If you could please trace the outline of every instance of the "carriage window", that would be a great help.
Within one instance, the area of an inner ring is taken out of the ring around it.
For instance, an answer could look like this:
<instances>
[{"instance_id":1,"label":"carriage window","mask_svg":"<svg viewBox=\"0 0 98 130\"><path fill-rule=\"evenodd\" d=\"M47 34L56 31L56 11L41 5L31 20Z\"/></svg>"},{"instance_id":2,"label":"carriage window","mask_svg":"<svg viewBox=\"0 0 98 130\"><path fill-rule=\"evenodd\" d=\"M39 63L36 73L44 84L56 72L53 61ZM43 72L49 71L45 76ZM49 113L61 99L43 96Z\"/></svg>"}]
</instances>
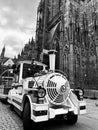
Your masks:
<instances>
[{"instance_id":1,"label":"carriage window","mask_svg":"<svg viewBox=\"0 0 98 130\"><path fill-rule=\"evenodd\" d=\"M14 76L13 72L12 74L10 70L5 71L2 75L2 77L13 77Z\"/></svg>"},{"instance_id":2,"label":"carriage window","mask_svg":"<svg viewBox=\"0 0 98 130\"><path fill-rule=\"evenodd\" d=\"M11 72L9 72L9 77L14 77L14 74Z\"/></svg>"},{"instance_id":3,"label":"carriage window","mask_svg":"<svg viewBox=\"0 0 98 130\"><path fill-rule=\"evenodd\" d=\"M15 65L14 70L13 69L14 74L15 82L18 82L19 81L19 77L20 65Z\"/></svg>"},{"instance_id":4,"label":"carriage window","mask_svg":"<svg viewBox=\"0 0 98 130\"><path fill-rule=\"evenodd\" d=\"M2 76L8 76L8 71L7 71L3 73Z\"/></svg>"},{"instance_id":5,"label":"carriage window","mask_svg":"<svg viewBox=\"0 0 98 130\"><path fill-rule=\"evenodd\" d=\"M11 88L12 81L13 83L14 75L11 70L6 70L1 76L1 84L4 85L4 86L9 88L10 86Z\"/></svg>"}]
</instances>

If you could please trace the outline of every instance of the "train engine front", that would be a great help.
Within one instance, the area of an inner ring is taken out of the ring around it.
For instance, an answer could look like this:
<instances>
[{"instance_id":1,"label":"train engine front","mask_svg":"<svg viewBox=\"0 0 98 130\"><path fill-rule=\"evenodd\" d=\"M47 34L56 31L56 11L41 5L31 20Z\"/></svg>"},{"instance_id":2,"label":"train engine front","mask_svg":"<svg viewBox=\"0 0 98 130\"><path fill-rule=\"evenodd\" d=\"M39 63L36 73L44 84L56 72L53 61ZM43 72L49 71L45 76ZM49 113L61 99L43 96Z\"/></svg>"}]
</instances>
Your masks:
<instances>
[{"instance_id":1,"label":"train engine front","mask_svg":"<svg viewBox=\"0 0 98 130\"><path fill-rule=\"evenodd\" d=\"M52 50L50 52L49 50L50 66L50 71L45 74L40 76L36 76L35 78L37 89L39 91L35 92L38 94L34 94L37 98L36 103L32 103L32 112L31 117L33 121L38 122L47 121L47 120L59 117L59 116L63 118L61 119L67 119L67 120L70 124L74 124L77 122L78 116L79 114L83 114L86 113L86 103L83 99L83 92L82 93L80 89L78 92L78 94L81 94L77 96L74 91L70 88L70 84L68 80L64 74L55 70L55 52L56 51ZM78 96L82 97L82 98L79 99Z\"/></svg>"}]
</instances>

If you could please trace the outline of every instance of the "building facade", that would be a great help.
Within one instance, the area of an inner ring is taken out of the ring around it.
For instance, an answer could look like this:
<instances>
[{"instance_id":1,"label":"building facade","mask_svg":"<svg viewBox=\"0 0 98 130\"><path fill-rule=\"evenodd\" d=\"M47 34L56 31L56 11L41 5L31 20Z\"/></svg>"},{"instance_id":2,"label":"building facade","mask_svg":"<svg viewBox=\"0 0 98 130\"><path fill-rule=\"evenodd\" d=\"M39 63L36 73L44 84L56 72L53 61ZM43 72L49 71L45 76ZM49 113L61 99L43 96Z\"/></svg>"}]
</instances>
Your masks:
<instances>
[{"instance_id":1,"label":"building facade","mask_svg":"<svg viewBox=\"0 0 98 130\"><path fill-rule=\"evenodd\" d=\"M98 4L97 0L41 0L39 6L38 5L37 17L36 36L37 52L38 50L37 58L42 61L48 64L47 60L48 56L47 56L43 53L43 49L47 49L48 50L53 49L57 50L56 61L56 69L59 69L66 73L67 73L68 77L70 81L71 85L72 88L76 87L80 87L88 89L97 89L98 80L98 55L97 34L98 36L97 27L97 14Z\"/></svg>"}]
</instances>

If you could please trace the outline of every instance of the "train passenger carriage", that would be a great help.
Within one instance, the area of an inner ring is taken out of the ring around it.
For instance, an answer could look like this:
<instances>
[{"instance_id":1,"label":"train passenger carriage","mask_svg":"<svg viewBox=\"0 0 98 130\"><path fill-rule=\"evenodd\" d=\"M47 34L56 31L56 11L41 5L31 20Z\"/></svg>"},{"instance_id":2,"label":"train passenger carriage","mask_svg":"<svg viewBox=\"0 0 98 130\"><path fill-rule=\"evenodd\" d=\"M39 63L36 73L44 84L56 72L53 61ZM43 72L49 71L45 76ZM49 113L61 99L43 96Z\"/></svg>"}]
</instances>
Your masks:
<instances>
[{"instance_id":1,"label":"train passenger carriage","mask_svg":"<svg viewBox=\"0 0 98 130\"><path fill-rule=\"evenodd\" d=\"M8 69L6 70L1 74L0 79L0 98L1 100L5 100L6 101L8 97L8 93L11 88L12 90L12 82L14 81L14 77L13 70L12 69Z\"/></svg>"}]
</instances>

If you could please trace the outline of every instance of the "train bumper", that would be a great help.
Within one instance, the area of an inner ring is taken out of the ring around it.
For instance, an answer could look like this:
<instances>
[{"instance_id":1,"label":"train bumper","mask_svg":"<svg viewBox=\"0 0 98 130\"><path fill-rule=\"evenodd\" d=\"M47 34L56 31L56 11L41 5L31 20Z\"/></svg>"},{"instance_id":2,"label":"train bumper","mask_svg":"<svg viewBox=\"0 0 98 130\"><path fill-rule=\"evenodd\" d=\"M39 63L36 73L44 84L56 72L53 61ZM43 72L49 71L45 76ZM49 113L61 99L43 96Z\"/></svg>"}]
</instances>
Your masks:
<instances>
[{"instance_id":1,"label":"train bumper","mask_svg":"<svg viewBox=\"0 0 98 130\"><path fill-rule=\"evenodd\" d=\"M86 112L86 101L79 101L78 103L78 107L77 108L73 107L66 106L64 107L63 105L63 108L57 108L59 107L55 108L56 107L53 108L49 107L49 104L37 104L33 103L32 105L31 118L34 122L39 122L48 121L49 119L53 119L54 118L58 115L64 115L68 114L71 110L72 113L72 111L76 113L75 114L79 115L77 114L85 114Z\"/></svg>"},{"instance_id":2,"label":"train bumper","mask_svg":"<svg viewBox=\"0 0 98 130\"><path fill-rule=\"evenodd\" d=\"M41 122L49 120L48 119L48 104L37 104L33 103L32 105L31 118L34 122Z\"/></svg>"},{"instance_id":3,"label":"train bumper","mask_svg":"<svg viewBox=\"0 0 98 130\"><path fill-rule=\"evenodd\" d=\"M86 112L86 101L79 101L79 114L85 114Z\"/></svg>"},{"instance_id":4,"label":"train bumper","mask_svg":"<svg viewBox=\"0 0 98 130\"><path fill-rule=\"evenodd\" d=\"M70 107L66 106L66 109L65 107L63 108L51 108L50 109L49 104L32 104L31 119L35 122L39 122L48 121L49 119L53 119L54 118L58 115L62 115L66 114L70 111L74 111L74 109Z\"/></svg>"}]
</instances>

